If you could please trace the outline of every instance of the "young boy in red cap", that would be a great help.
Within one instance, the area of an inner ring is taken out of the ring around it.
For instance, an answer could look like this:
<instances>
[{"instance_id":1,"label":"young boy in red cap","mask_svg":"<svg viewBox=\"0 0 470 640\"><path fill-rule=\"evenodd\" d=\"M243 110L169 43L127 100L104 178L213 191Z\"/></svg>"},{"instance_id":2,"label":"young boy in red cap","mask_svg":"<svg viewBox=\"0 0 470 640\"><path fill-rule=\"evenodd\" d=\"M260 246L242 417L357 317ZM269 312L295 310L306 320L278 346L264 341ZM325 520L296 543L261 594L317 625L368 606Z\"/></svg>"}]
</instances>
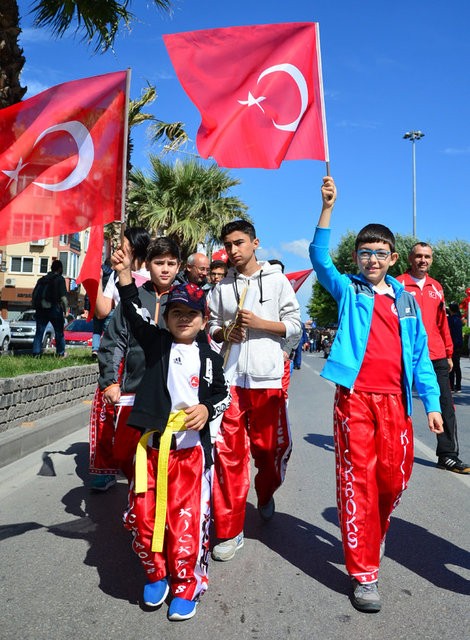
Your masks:
<instances>
[{"instance_id":1,"label":"young boy in red cap","mask_svg":"<svg viewBox=\"0 0 470 640\"><path fill-rule=\"evenodd\" d=\"M113 256L113 266L119 274L119 290L124 313L130 324L131 330L145 353L146 369L136 393L134 404L127 423L143 432L137 448L134 479L130 486L129 505L124 522L134 535L133 547L146 571L148 581L144 588L143 600L147 606L157 607L162 604L171 590L173 596L168 613L169 620L185 620L194 616L199 598L208 587L207 568L209 549L208 533L210 516L210 468L212 463L209 421L219 416L230 404L230 393L224 376L222 358L206 344L196 340L197 334L205 327L206 307L204 291L192 283L179 284L170 290L164 315L167 329L161 329L138 313L140 302L130 271L130 259L126 251L118 250Z\"/></svg>"}]
</instances>

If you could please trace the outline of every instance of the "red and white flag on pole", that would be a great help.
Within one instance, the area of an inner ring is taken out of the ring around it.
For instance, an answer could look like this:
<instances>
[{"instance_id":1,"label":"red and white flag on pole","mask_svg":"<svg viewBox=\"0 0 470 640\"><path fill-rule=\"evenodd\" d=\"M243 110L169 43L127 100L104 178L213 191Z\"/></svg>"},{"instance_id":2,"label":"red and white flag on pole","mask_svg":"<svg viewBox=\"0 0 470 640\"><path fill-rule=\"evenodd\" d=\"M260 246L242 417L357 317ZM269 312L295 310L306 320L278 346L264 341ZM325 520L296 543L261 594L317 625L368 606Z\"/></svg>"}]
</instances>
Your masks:
<instances>
[{"instance_id":1,"label":"red and white flag on pole","mask_svg":"<svg viewBox=\"0 0 470 640\"><path fill-rule=\"evenodd\" d=\"M301 286L306 280L313 271L313 268L308 270L288 273L286 276L290 282L295 292L297 292Z\"/></svg>"},{"instance_id":2,"label":"red and white flag on pole","mask_svg":"<svg viewBox=\"0 0 470 640\"><path fill-rule=\"evenodd\" d=\"M304 159L329 161L324 108L318 23L285 23L279 24L224 28L165 35L164 41L178 77L185 91L201 113L202 120L196 140L199 153L203 158L213 157L219 166L227 167L278 168L283 160Z\"/></svg>"},{"instance_id":3,"label":"red and white flag on pole","mask_svg":"<svg viewBox=\"0 0 470 640\"><path fill-rule=\"evenodd\" d=\"M51 88L25 101L0 110L0 244L11 244L69 233L121 219L127 137L127 72L123 71L65 83Z\"/></svg>"}]
</instances>

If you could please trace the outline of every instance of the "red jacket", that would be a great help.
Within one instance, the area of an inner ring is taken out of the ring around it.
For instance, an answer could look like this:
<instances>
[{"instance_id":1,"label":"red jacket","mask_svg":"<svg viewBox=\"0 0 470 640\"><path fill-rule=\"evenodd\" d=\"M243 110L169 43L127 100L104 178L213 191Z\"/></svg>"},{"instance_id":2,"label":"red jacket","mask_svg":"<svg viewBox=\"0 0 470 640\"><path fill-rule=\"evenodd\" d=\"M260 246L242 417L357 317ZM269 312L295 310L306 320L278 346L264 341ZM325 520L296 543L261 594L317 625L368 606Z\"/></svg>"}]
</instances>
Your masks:
<instances>
[{"instance_id":1,"label":"red jacket","mask_svg":"<svg viewBox=\"0 0 470 640\"><path fill-rule=\"evenodd\" d=\"M446 313L446 309L443 290L441 284L436 280L427 275L424 285L422 290L408 272L397 277L397 280L405 286L405 289L414 295L421 309L423 321L428 337L428 344L431 360L447 358L451 358L453 353L453 345L448 325Z\"/></svg>"}]
</instances>

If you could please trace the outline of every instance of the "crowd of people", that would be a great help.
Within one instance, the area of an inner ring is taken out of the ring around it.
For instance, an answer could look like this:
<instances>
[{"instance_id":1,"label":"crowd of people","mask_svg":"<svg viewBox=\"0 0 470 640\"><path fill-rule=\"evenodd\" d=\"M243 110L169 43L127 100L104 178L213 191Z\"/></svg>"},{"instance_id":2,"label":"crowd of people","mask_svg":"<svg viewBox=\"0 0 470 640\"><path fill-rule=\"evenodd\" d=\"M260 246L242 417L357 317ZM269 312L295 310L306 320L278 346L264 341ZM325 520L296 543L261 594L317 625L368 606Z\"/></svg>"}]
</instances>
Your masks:
<instances>
[{"instance_id":1,"label":"crowd of people","mask_svg":"<svg viewBox=\"0 0 470 640\"><path fill-rule=\"evenodd\" d=\"M338 330L304 330L296 297L279 261L257 261L258 240L254 226L239 219L224 226L220 237L229 260L211 262L202 252L189 256L183 269L180 247L166 236L153 239L143 230L127 230L122 244L111 257L112 275L98 293L96 316L107 321L98 351L99 377L90 418L90 468L93 490L104 491L115 484L117 473L124 473L130 489L123 519L146 576L142 599L146 606L158 609L169 597L168 619L185 621L195 615L197 604L207 588L209 556L220 562L231 561L244 546L244 523L250 480L250 455L257 470L254 481L259 517L267 523L276 515L275 494L284 481L292 444L288 413L288 386L297 347L329 351L321 376L335 383L334 422L338 514L347 571L352 580L351 601L359 611L378 612L382 605L377 582L391 515L407 485L413 465L412 384L424 403L430 430L437 435L437 467L459 473L470 473L470 466L460 460L450 382L457 393L462 387L458 364L458 320L450 331L441 286L427 274L432 262L432 248L419 242L410 250L410 271L396 279L386 273L398 258L393 233L381 224L368 224L357 235L354 253L358 274L339 274L329 254L330 222L337 194L334 180L327 176L322 184L322 210L309 253L319 281L339 303ZM216 540L209 540L209 523L213 522Z\"/></svg>"}]
</instances>

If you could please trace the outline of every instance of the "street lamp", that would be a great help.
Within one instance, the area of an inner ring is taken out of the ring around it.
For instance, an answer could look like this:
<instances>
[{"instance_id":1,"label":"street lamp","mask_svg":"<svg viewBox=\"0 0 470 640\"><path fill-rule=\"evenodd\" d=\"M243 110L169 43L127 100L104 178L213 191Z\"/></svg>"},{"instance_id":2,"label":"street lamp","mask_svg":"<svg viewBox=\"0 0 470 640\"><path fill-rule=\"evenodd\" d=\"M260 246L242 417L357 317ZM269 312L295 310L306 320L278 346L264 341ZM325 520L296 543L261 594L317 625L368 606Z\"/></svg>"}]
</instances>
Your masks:
<instances>
[{"instance_id":1,"label":"street lamp","mask_svg":"<svg viewBox=\"0 0 470 640\"><path fill-rule=\"evenodd\" d=\"M411 140L412 144L412 172L413 194L413 236L416 237L416 167L415 144L416 140L420 140L425 134L419 130L414 132L414 130L405 133L403 138Z\"/></svg>"}]
</instances>

